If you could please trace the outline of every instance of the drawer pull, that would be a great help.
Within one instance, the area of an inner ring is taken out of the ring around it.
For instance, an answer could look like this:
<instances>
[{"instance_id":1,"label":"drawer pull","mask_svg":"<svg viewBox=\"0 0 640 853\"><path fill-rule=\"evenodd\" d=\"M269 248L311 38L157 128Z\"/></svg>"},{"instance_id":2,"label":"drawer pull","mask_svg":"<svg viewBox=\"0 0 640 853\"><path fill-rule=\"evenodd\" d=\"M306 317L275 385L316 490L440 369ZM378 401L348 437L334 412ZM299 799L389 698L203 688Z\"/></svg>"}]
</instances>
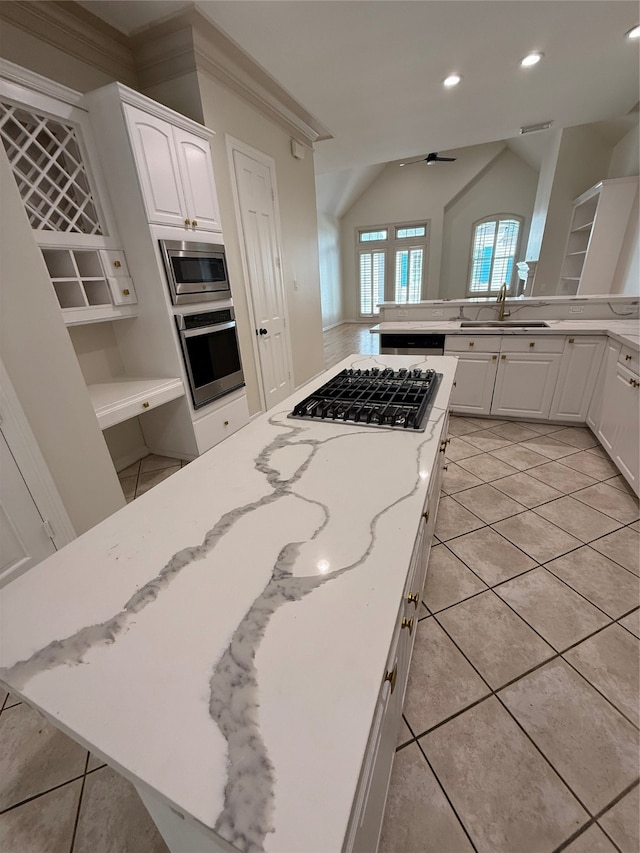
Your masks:
<instances>
[{"instance_id":1,"label":"drawer pull","mask_svg":"<svg viewBox=\"0 0 640 853\"><path fill-rule=\"evenodd\" d=\"M185 219L184 222L185 226L189 227L188 226L190 225L190 221L189 219Z\"/></svg>"},{"instance_id":2,"label":"drawer pull","mask_svg":"<svg viewBox=\"0 0 640 853\"><path fill-rule=\"evenodd\" d=\"M628 354L626 354L625 357L625 361L628 361L632 359L632 355Z\"/></svg>"},{"instance_id":3,"label":"drawer pull","mask_svg":"<svg viewBox=\"0 0 640 853\"><path fill-rule=\"evenodd\" d=\"M535 342L530 342L529 345L530 348L534 348L535 346Z\"/></svg>"},{"instance_id":4,"label":"drawer pull","mask_svg":"<svg viewBox=\"0 0 640 853\"><path fill-rule=\"evenodd\" d=\"M573 344L575 339L573 338L569 338L568 341L569 344Z\"/></svg>"},{"instance_id":5,"label":"drawer pull","mask_svg":"<svg viewBox=\"0 0 640 853\"><path fill-rule=\"evenodd\" d=\"M407 595L407 599L408 603L413 603L415 608L416 609L417 609L419 601L419 593L410 593Z\"/></svg>"},{"instance_id":6,"label":"drawer pull","mask_svg":"<svg viewBox=\"0 0 640 853\"><path fill-rule=\"evenodd\" d=\"M448 465L443 465L443 471L447 471L448 469Z\"/></svg>"},{"instance_id":7,"label":"drawer pull","mask_svg":"<svg viewBox=\"0 0 640 853\"><path fill-rule=\"evenodd\" d=\"M469 342L468 346L471 347L475 346L474 345L474 342Z\"/></svg>"},{"instance_id":8,"label":"drawer pull","mask_svg":"<svg viewBox=\"0 0 640 853\"><path fill-rule=\"evenodd\" d=\"M113 263L113 264L115 268L119 268L122 266L120 261L119 260L115 260Z\"/></svg>"},{"instance_id":9,"label":"drawer pull","mask_svg":"<svg viewBox=\"0 0 640 853\"><path fill-rule=\"evenodd\" d=\"M192 227L194 227L194 228L198 226L198 222L196 220L192 220L191 223Z\"/></svg>"},{"instance_id":10,"label":"drawer pull","mask_svg":"<svg viewBox=\"0 0 640 853\"><path fill-rule=\"evenodd\" d=\"M492 361L498 360L497 359L497 355L493 355L492 357Z\"/></svg>"},{"instance_id":11,"label":"drawer pull","mask_svg":"<svg viewBox=\"0 0 640 853\"><path fill-rule=\"evenodd\" d=\"M504 354L502 355L501 356L501 360L506 360L507 356Z\"/></svg>"},{"instance_id":12,"label":"drawer pull","mask_svg":"<svg viewBox=\"0 0 640 853\"><path fill-rule=\"evenodd\" d=\"M123 293L124 296L129 296L130 294L130 290L128 289L123 289L122 293Z\"/></svg>"},{"instance_id":13,"label":"drawer pull","mask_svg":"<svg viewBox=\"0 0 640 853\"><path fill-rule=\"evenodd\" d=\"M407 628L409 629L409 634L411 635L413 630L414 624L414 618L407 619L406 617L403 617L401 625L402 629Z\"/></svg>"},{"instance_id":14,"label":"drawer pull","mask_svg":"<svg viewBox=\"0 0 640 853\"><path fill-rule=\"evenodd\" d=\"M391 686L391 695L395 688L396 683L397 679L397 662L392 671L386 671L384 678L384 682L389 682Z\"/></svg>"},{"instance_id":15,"label":"drawer pull","mask_svg":"<svg viewBox=\"0 0 640 853\"><path fill-rule=\"evenodd\" d=\"M146 401L142 403L143 408L148 408L150 407L150 403Z\"/></svg>"},{"instance_id":16,"label":"drawer pull","mask_svg":"<svg viewBox=\"0 0 640 853\"><path fill-rule=\"evenodd\" d=\"M427 522L428 522L430 514L429 510L426 510L422 515L426 523Z\"/></svg>"},{"instance_id":17,"label":"drawer pull","mask_svg":"<svg viewBox=\"0 0 640 853\"><path fill-rule=\"evenodd\" d=\"M225 419L224 424L225 427L229 425L229 421Z\"/></svg>"}]
</instances>

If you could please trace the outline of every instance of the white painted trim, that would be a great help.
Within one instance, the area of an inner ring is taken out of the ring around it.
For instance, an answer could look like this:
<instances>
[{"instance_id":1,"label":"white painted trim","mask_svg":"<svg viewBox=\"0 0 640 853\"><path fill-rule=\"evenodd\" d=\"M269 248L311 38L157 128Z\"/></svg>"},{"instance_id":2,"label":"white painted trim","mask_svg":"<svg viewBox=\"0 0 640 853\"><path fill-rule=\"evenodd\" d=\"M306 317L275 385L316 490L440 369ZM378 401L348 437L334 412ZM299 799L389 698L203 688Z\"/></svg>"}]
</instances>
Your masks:
<instances>
[{"instance_id":1,"label":"white painted trim","mask_svg":"<svg viewBox=\"0 0 640 853\"><path fill-rule=\"evenodd\" d=\"M0 77L9 82L63 102L77 108L81 108L82 93L65 86L0 57Z\"/></svg>"},{"instance_id":2,"label":"white painted trim","mask_svg":"<svg viewBox=\"0 0 640 853\"><path fill-rule=\"evenodd\" d=\"M76 538L76 533L30 427L11 382L2 362L0 360L0 427L23 478L43 519L49 522L52 528L54 545L58 550Z\"/></svg>"},{"instance_id":3,"label":"white painted trim","mask_svg":"<svg viewBox=\"0 0 640 853\"><path fill-rule=\"evenodd\" d=\"M282 268L282 240L275 160L268 155L225 133L225 137L236 220L238 227L239 243L248 309L252 327L256 328L255 317L244 240L242 233L242 219L233 152L237 151L265 165L271 171L277 249L280 260L279 274L281 281L285 325L288 366L290 373L290 390L294 391L294 371L291 347L290 326L287 297ZM257 342L252 335L252 345L259 389L260 402L262 411L266 411L266 406L260 357Z\"/></svg>"}]
</instances>

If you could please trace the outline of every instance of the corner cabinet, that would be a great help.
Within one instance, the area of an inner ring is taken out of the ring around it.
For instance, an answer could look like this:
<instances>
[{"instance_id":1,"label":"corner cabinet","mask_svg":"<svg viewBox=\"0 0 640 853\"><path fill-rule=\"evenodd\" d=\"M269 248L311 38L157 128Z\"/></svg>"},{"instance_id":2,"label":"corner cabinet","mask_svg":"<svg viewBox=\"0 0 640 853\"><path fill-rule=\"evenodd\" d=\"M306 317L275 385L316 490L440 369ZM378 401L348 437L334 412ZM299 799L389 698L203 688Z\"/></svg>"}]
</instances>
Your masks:
<instances>
[{"instance_id":1,"label":"corner cabinet","mask_svg":"<svg viewBox=\"0 0 640 853\"><path fill-rule=\"evenodd\" d=\"M606 338L602 336L571 336L567 338L560 365L560 369L551 406L549 417L553 420L584 423L587 419L587 415L605 349Z\"/></svg>"},{"instance_id":2,"label":"corner cabinet","mask_svg":"<svg viewBox=\"0 0 640 853\"><path fill-rule=\"evenodd\" d=\"M450 400L451 411L472 415L490 415L500 349L500 336L481 336L473 337L461 335L446 337L444 354L458 356L458 364L455 381Z\"/></svg>"},{"instance_id":3,"label":"corner cabinet","mask_svg":"<svg viewBox=\"0 0 640 853\"><path fill-rule=\"evenodd\" d=\"M601 407L596 434L602 445L610 456L622 475L638 495L640 482L640 450L638 440L638 434L640 426L640 378L638 374L638 352L622 345L615 363L611 357L607 363Z\"/></svg>"},{"instance_id":4,"label":"corner cabinet","mask_svg":"<svg viewBox=\"0 0 640 853\"><path fill-rule=\"evenodd\" d=\"M123 107L149 223L179 227L189 232L200 231L222 232L209 140L170 123L136 106L124 102Z\"/></svg>"},{"instance_id":5,"label":"corner cabinet","mask_svg":"<svg viewBox=\"0 0 640 853\"><path fill-rule=\"evenodd\" d=\"M570 295L602 294L610 292L630 217L638 192L638 177L629 177L601 181L575 200L560 281L562 293Z\"/></svg>"}]
</instances>

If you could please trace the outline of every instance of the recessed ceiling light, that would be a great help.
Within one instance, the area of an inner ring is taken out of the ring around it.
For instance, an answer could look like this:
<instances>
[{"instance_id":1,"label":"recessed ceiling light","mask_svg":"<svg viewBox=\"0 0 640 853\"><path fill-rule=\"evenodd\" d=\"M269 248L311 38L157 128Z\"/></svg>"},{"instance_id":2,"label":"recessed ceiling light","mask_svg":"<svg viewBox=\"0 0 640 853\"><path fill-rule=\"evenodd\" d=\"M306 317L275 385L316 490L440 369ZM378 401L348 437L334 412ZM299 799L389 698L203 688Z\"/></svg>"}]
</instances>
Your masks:
<instances>
[{"instance_id":1,"label":"recessed ceiling light","mask_svg":"<svg viewBox=\"0 0 640 853\"><path fill-rule=\"evenodd\" d=\"M533 52L525 56L521 61L521 66L526 67L530 67L536 64L540 61L544 54L540 52Z\"/></svg>"},{"instance_id":2,"label":"recessed ceiling light","mask_svg":"<svg viewBox=\"0 0 640 853\"><path fill-rule=\"evenodd\" d=\"M459 84L462 78L459 74L453 73L448 76L443 82L443 85L448 88L451 88Z\"/></svg>"},{"instance_id":3,"label":"recessed ceiling light","mask_svg":"<svg viewBox=\"0 0 640 853\"><path fill-rule=\"evenodd\" d=\"M640 26L636 26L626 33L626 37L630 39L636 39L640 37Z\"/></svg>"}]
</instances>

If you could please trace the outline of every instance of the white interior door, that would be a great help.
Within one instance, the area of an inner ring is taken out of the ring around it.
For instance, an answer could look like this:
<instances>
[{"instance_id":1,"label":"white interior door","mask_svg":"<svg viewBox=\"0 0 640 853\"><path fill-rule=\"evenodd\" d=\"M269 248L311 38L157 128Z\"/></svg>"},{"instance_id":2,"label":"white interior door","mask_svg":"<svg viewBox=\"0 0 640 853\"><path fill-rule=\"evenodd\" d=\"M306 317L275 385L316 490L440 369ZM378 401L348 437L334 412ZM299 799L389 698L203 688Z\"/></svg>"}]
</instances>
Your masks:
<instances>
[{"instance_id":1,"label":"white interior door","mask_svg":"<svg viewBox=\"0 0 640 853\"><path fill-rule=\"evenodd\" d=\"M56 549L48 530L16 463L2 432L0 433L0 585L4 584L53 553Z\"/></svg>"},{"instance_id":2,"label":"white interior door","mask_svg":"<svg viewBox=\"0 0 640 853\"><path fill-rule=\"evenodd\" d=\"M242 239L254 318L258 358L265 406L268 410L293 392L290 347L286 322L286 308L281 269L274 187L274 169L265 158L256 159L244 150L239 150L233 142L232 151L238 202L242 228Z\"/></svg>"}]
</instances>

